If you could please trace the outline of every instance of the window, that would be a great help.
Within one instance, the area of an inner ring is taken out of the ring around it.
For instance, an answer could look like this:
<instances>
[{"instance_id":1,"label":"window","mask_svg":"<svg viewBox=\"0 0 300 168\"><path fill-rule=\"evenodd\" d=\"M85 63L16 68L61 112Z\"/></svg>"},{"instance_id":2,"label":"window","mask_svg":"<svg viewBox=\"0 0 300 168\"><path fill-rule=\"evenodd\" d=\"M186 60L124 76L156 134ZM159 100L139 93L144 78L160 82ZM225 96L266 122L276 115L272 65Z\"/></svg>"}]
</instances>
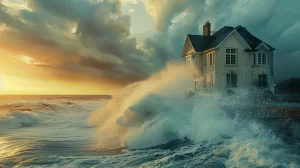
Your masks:
<instances>
[{"instance_id":1,"label":"window","mask_svg":"<svg viewBox=\"0 0 300 168\"><path fill-rule=\"evenodd\" d=\"M256 65L256 54L254 52L253 57L253 65Z\"/></svg>"},{"instance_id":2,"label":"window","mask_svg":"<svg viewBox=\"0 0 300 168\"><path fill-rule=\"evenodd\" d=\"M233 73L229 73L226 75L227 87L230 88L236 88L237 86L237 74Z\"/></svg>"},{"instance_id":3,"label":"window","mask_svg":"<svg viewBox=\"0 0 300 168\"><path fill-rule=\"evenodd\" d=\"M232 65L236 64L236 49L226 49L226 64L228 65Z\"/></svg>"},{"instance_id":4,"label":"window","mask_svg":"<svg viewBox=\"0 0 300 168\"><path fill-rule=\"evenodd\" d=\"M190 62L191 62L190 58L186 58L186 68L189 68L190 66Z\"/></svg>"},{"instance_id":5,"label":"window","mask_svg":"<svg viewBox=\"0 0 300 168\"><path fill-rule=\"evenodd\" d=\"M215 65L215 52L213 55L213 65Z\"/></svg>"},{"instance_id":6,"label":"window","mask_svg":"<svg viewBox=\"0 0 300 168\"><path fill-rule=\"evenodd\" d=\"M210 65L213 65L213 56L214 55L210 54L209 53Z\"/></svg>"},{"instance_id":7,"label":"window","mask_svg":"<svg viewBox=\"0 0 300 168\"><path fill-rule=\"evenodd\" d=\"M199 87L200 85L199 81L195 80L194 81L194 90L195 92L199 91Z\"/></svg>"},{"instance_id":8,"label":"window","mask_svg":"<svg viewBox=\"0 0 300 168\"><path fill-rule=\"evenodd\" d=\"M210 86L213 87L214 87L214 75L212 73L210 76Z\"/></svg>"},{"instance_id":9,"label":"window","mask_svg":"<svg viewBox=\"0 0 300 168\"><path fill-rule=\"evenodd\" d=\"M267 65L267 57L266 53L258 53L258 65Z\"/></svg>"},{"instance_id":10,"label":"window","mask_svg":"<svg viewBox=\"0 0 300 168\"><path fill-rule=\"evenodd\" d=\"M262 74L258 75L258 86L261 87L267 87L268 85L268 76L265 74Z\"/></svg>"},{"instance_id":11,"label":"window","mask_svg":"<svg viewBox=\"0 0 300 168\"><path fill-rule=\"evenodd\" d=\"M204 67L208 66L207 65L207 61L206 63L207 60L205 55L204 57Z\"/></svg>"},{"instance_id":12,"label":"window","mask_svg":"<svg viewBox=\"0 0 300 168\"><path fill-rule=\"evenodd\" d=\"M204 83L203 81L204 86L203 84L204 88L206 88L206 75L204 75L204 80L203 78Z\"/></svg>"}]
</instances>

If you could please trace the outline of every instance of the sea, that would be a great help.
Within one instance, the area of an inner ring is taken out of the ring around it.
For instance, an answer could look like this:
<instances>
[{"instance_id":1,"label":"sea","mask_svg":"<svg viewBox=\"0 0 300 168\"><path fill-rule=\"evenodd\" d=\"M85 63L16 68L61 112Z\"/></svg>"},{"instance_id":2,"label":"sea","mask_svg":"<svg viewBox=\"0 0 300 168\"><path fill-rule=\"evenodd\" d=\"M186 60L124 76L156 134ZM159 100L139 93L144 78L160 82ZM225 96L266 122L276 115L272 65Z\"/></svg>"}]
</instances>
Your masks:
<instances>
[{"instance_id":1,"label":"sea","mask_svg":"<svg viewBox=\"0 0 300 168\"><path fill-rule=\"evenodd\" d=\"M141 82L135 83L126 87L121 93L115 96L101 95L75 95L27 96L21 95L6 96L2 95L0 99L0 167L29 167L80 168L91 167L95 168L140 167L193 167L208 168L213 167L217 168L230 167L238 168L242 167L277 168L295 168L300 167L300 156L299 143L289 143L275 133L273 129L248 115L244 116L239 114L247 113L251 114L256 113L259 109L248 108L263 102L251 97L251 93L240 91L234 96L211 94L187 95L184 88L189 84L188 78L180 78L181 73L186 73L177 68L175 73L171 66L170 70ZM263 103L276 104L276 102L267 101Z\"/></svg>"}]
</instances>

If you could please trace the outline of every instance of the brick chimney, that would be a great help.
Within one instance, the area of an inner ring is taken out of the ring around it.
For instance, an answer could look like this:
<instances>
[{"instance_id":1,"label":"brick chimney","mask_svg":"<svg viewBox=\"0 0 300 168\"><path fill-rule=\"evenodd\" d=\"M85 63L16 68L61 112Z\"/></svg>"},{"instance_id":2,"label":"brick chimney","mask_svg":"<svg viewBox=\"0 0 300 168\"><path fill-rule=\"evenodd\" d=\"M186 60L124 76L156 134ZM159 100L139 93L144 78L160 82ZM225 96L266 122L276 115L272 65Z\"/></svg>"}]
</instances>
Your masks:
<instances>
[{"instance_id":1,"label":"brick chimney","mask_svg":"<svg viewBox=\"0 0 300 168\"><path fill-rule=\"evenodd\" d=\"M203 36L210 36L211 34L211 25L208 20L203 27Z\"/></svg>"}]
</instances>

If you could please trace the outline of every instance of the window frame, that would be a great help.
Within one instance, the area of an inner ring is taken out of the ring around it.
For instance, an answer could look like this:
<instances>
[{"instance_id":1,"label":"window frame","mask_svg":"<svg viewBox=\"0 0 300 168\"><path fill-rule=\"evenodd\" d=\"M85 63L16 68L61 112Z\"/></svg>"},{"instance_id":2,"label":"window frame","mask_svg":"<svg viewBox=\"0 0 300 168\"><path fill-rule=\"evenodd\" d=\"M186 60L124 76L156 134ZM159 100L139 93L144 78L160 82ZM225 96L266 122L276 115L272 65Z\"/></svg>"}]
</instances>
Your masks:
<instances>
[{"instance_id":1,"label":"window frame","mask_svg":"<svg viewBox=\"0 0 300 168\"><path fill-rule=\"evenodd\" d=\"M238 88L238 77L237 73L227 73L226 76L226 87L229 88ZM233 76L235 76L235 84L232 83L234 83L232 77Z\"/></svg>"},{"instance_id":2,"label":"window frame","mask_svg":"<svg viewBox=\"0 0 300 168\"><path fill-rule=\"evenodd\" d=\"M185 62L185 66L186 68L190 68L191 64L191 58L186 58Z\"/></svg>"},{"instance_id":3,"label":"window frame","mask_svg":"<svg viewBox=\"0 0 300 168\"><path fill-rule=\"evenodd\" d=\"M239 51L235 48L226 48L225 51L225 64L228 65L237 65L237 51ZM229 60L229 64L228 62ZM235 63L232 63L233 62Z\"/></svg>"},{"instance_id":4,"label":"window frame","mask_svg":"<svg viewBox=\"0 0 300 168\"><path fill-rule=\"evenodd\" d=\"M212 72L210 75L210 87L213 88L214 86L214 74Z\"/></svg>"},{"instance_id":5,"label":"window frame","mask_svg":"<svg viewBox=\"0 0 300 168\"><path fill-rule=\"evenodd\" d=\"M207 76L205 75L203 75L203 87L206 88L207 86Z\"/></svg>"},{"instance_id":6,"label":"window frame","mask_svg":"<svg viewBox=\"0 0 300 168\"><path fill-rule=\"evenodd\" d=\"M257 60L256 58L257 62L256 60L256 65L262 66L267 65L268 65L268 54L265 52L259 52L256 54Z\"/></svg>"},{"instance_id":7,"label":"window frame","mask_svg":"<svg viewBox=\"0 0 300 168\"><path fill-rule=\"evenodd\" d=\"M258 74L258 87L263 88L267 88L268 86L268 82L269 84L268 79L268 74ZM263 77L264 75L266 77L264 78ZM264 80L265 79L265 84L264 82L263 78Z\"/></svg>"}]
</instances>

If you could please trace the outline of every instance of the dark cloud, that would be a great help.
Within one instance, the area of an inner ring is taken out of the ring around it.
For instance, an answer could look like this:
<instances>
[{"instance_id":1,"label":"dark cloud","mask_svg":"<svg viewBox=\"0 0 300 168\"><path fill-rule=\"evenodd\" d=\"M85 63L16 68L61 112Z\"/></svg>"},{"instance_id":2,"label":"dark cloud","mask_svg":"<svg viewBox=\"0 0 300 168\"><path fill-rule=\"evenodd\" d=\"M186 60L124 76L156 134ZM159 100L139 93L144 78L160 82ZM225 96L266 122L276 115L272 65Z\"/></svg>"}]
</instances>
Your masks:
<instances>
[{"instance_id":1,"label":"dark cloud","mask_svg":"<svg viewBox=\"0 0 300 168\"><path fill-rule=\"evenodd\" d=\"M149 6L150 12L154 12L154 16L156 23L156 27L158 31L162 31L165 39L163 42L158 42L157 46L167 46L173 58L178 58L180 55L184 40L186 34L202 34L202 25L208 20L212 23L212 27L215 32L224 26L235 26L242 25L259 38L273 46L277 49L275 53L275 78L280 79L287 78L293 76L300 76L300 66L299 68L300 57L299 53L300 49L300 32L300 13L298 7L300 5L300 1L296 0L290 0L289 2L278 0L274 0L270 1L266 0L205 0L201 1L197 0L191 0L187 1L181 0L167 0L163 1L159 0L146 0L145 4Z\"/></svg>"},{"instance_id":2,"label":"dark cloud","mask_svg":"<svg viewBox=\"0 0 300 168\"><path fill-rule=\"evenodd\" d=\"M83 57L79 60L79 64L84 65L84 66L93 68L103 70L110 71L114 69L115 67L116 69L117 64L110 63L98 60L96 58L90 57Z\"/></svg>"},{"instance_id":3,"label":"dark cloud","mask_svg":"<svg viewBox=\"0 0 300 168\"><path fill-rule=\"evenodd\" d=\"M137 47L136 39L130 35L131 17L121 12L121 3L115 0L28 0L28 6L30 10L24 9L12 14L9 9L0 3L0 24L7 26L0 33L0 45L4 48L12 50L17 53L29 55L39 62L47 63L35 65L54 70L52 74L65 79L98 79L102 81L114 81L124 84L144 79L151 74L163 68L169 60L179 60L186 33L197 34L202 33L202 26L208 19L213 23L213 30L217 30L226 25L232 26L243 25L251 32L277 49L275 63L276 67L276 74L278 78L297 75L300 71L298 64L299 60L299 43L300 13L297 8L300 4L299 0L291 0L287 3L279 0L254 0L250 1L242 0L151 0L145 0L146 9L154 14L155 22L155 27L157 31L154 36L145 40L143 46Z\"/></svg>"},{"instance_id":4,"label":"dark cloud","mask_svg":"<svg viewBox=\"0 0 300 168\"><path fill-rule=\"evenodd\" d=\"M51 68L62 71L62 73L74 71L81 71L90 75L95 75L95 78L102 77L114 81L126 81L121 83L127 83L143 79L156 70L151 68L154 63L147 59L149 56L142 49L138 49L135 38L130 37L130 16L122 14L121 9L121 3L118 1L107 0L99 1L88 1L76 0L72 1L66 0L52 0L48 1L32 0L28 0L28 8L31 10L20 10L17 15L10 13L6 7L1 4L0 13L0 23L4 24L8 27L2 31L1 36L0 44L6 48L13 50L17 53L28 55L39 61L48 63ZM63 67L67 65L70 68ZM60 74L54 73L58 76Z\"/></svg>"}]
</instances>

